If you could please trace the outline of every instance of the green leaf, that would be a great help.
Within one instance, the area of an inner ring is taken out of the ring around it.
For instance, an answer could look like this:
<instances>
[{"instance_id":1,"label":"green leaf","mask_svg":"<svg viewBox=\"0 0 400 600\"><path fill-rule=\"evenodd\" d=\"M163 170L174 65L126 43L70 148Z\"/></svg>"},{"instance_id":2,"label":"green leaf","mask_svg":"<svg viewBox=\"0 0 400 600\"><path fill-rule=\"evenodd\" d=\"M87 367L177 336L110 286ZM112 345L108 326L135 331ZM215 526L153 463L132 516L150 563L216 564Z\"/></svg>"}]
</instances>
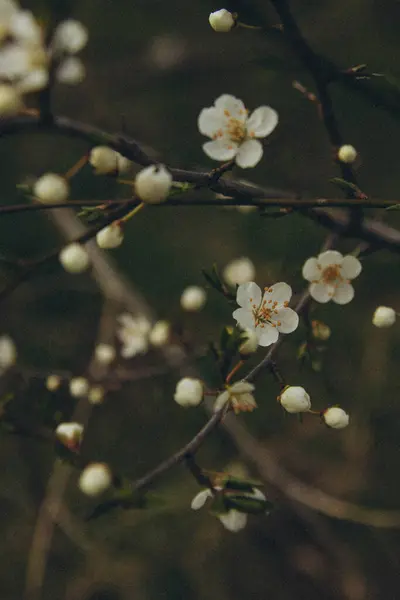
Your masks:
<instances>
[{"instance_id":1,"label":"green leaf","mask_svg":"<svg viewBox=\"0 0 400 600\"><path fill-rule=\"evenodd\" d=\"M226 497L226 506L231 509L235 509L248 514L259 514L264 513L267 511L271 511L273 507L272 503L266 500L254 498L252 498L246 495L230 495Z\"/></svg>"}]
</instances>

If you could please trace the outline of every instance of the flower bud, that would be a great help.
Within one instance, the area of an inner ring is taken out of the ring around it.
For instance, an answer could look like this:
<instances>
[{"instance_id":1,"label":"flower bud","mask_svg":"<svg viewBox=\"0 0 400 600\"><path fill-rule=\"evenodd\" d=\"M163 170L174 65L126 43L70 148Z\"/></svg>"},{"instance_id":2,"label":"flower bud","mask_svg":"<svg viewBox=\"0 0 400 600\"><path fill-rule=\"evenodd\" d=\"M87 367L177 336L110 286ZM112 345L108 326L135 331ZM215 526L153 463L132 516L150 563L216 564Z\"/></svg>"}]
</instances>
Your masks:
<instances>
[{"instance_id":1,"label":"flower bud","mask_svg":"<svg viewBox=\"0 0 400 600\"><path fill-rule=\"evenodd\" d=\"M306 412L310 410L311 406L310 397L303 387L296 386L287 386L278 398L278 400L285 410L290 413L295 413Z\"/></svg>"},{"instance_id":2,"label":"flower bud","mask_svg":"<svg viewBox=\"0 0 400 600\"><path fill-rule=\"evenodd\" d=\"M88 32L85 26L81 22L71 19L63 21L56 27L53 38L52 44L55 51L62 53L74 54L82 50L86 45L88 38Z\"/></svg>"},{"instance_id":3,"label":"flower bud","mask_svg":"<svg viewBox=\"0 0 400 600\"><path fill-rule=\"evenodd\" d=\"M89 156L89 162L94 168L96 173L100 175L108 174L123 173L129 170L131 166L131 162L120 154L108 146L97 146L92 149Z\"/></svg>"},{"instance_id":4,"label":"flower bud","mask_svg":"<svg viewBox=\"0 0 400 600\"><path fill-rule=\"evenodd\" d=\"M61 379L58 375L54 374L50 374L46 379L45 385L48 390L52 392L57 390L60 387L61 383Z\"/></svg>"},{"instance_id":5,"label":"flower bud","mask_svg":"<svg viewBox=\"0 0 400 600\"><path fill-rule=\"evenodd\" d=\"M78 450L81 444L83 436L84 428L82 425L74 422L69 423L62 423L57 426L55 433L60 442L70 449L74 451Z\"/></svg>"},{"instance_id":6,"label":"flower bud","mask_svg":"<svg viewBox=\"0 0 400 600\"><path fill-rule=\"evenodd\" d=\"M81 398L86 396L89 390L89 383L87 379L83 377L75 377L70 380L69 389L71 396L77 398Z\"/></svg>"},{"instance_id":7,"label":"flower bud","mask_svg":"<svg viewBox=\"0 0 400 600\"><path fill-rule=\"evenodd\" d=\"M56 72L56 77L58 82L63 84L70 85L77 85L84 80L86 75L86 71L84 65L80 59L75 57L68 57L62 61L58 68Z\"/></svg>"},{"instance_id":8,"label":"flower bud","mask_svg":"<svg viewBox=\"0 0 400 600\"><path fill-rule=\"evenodd\" d=\"M104 399L105 391L103 387L99 385L98 385L91 387L88 393L88 400L90 404L95 405L100 404L102 403Z\"/></svg>"},{"instance_id":9,"label":"flower bud","mask_svg":"<svg viewBox=\"0 0 400 600\"><path fill-rule=\"evenodd\" d=\"M152 345L156 347L160 347L164 345L168 342L170 335L171 325L166 321L157 321L150 332L149 336L149 340Z\"/></svg>"},{"instance_id":10,"label":"flower bud","mask_svg":"<svg viewBox=\"0 0 400 600\"><path fill-rule=\"evenodd\" d=\"M396 313L393 308L384 306L378 306L375 311L372 320L373 325L379 328L386 328L391 326L395 323L396 317Z\"/></svg>"},{"instance_id":11,"label":"flower bud","mask_svg":"<svg viewBox=\"0 0 400 600\"><path fill-rule=\"evenodd\" d=\"M112 475L108 466L104 463L91 463L81 473L78 484L81 491L88 496L95 496L99 495L107 489L109 488L112 483Z\"/></svg>"},{"instance_id":12,"label":"flower bud","mask_svg":"<svg viewBox=\"0 0 400 600\"><path fill-rule=\"evenodd\" d=\"M318 340L325 341L329 339L331 334L331 330L330 327L321 321L313 320L311 324L313 337Z\"/></svg>"},{"instance_id":13,"label":"flower bud","mask_svg":"<svg viewBox=\"0 0 400 600\"><path fill-rule=\"evenodd\" d=\"M152 165L145 168L138 173L135 180L135 191L139 198L144 202L152 204L160 203L166 200L170 191L172 183L172 177L168 170L162 165Z\"/></svg>"},{"instance_id":14,"label":"flower bud","mask_svg":"<svg viewBox=\"0 0 400 600\"><path fill-rule=\"evenodd\" d=\"M183 292L180 299L181 307L185 310L190 312L194 312L198 311L202 309L206 301L206 293L204 289L200 287L196 286L188 286Z\"/></svg>"},{"instance_id":15,"label":"flower bud","mask_svg":"<svg viewBox=\"0 0 400 600\"><path fill-rule=\"evenodd\" d=\"M196 406L200 404L203 398L203 385L201 381L197 379L189 378L182 378L178 383L175 390L174 399L180 406L185 407Z\"/></svg>"},{"instance_id":16,"label":"flower bud","mask_svg":"<svg viewBox=\"0 0 400 600\"><path fill-rule=\"evenodd\" d=\"M62 176L52 173L46 173L36 181L33 187L33 193L36 199L42 203L46 204L57 203L62 203L67 200L69 193L69 187L67 181Z\"/></svg>"},{"instance_id":17,"label":"flower bud","mask_svg":"<svg viewBox=\"0 0 400 600\"><path fill-rule=\"evenodd\" d=\"M209 22L211 26L214 31L219 32L229 32L235 25L235 20L231 12L225 9L220 9L220 10L213 12L209 15Z\"/></svg>"},{"instance_id":18,"label":"flower bud","mask_svg":"<svg viewBox=\"0 0 400 600\"><path fill-rule=\"evenodd\" d=\"M103 365L109 365L115 359L116 353L115 348L109 344L101 343L96 346L95 351L95 358L97 362Z\"/></svg>"},{"instance_id":19,"label":"flower bud","mask_svg":"<svg viewBox=\"0 0 400 600\"><path fill-rule=\"evenodd\" d=\"M337 429L341 429L347 427L349 423L349 416L342 408L338 407L332 407L325 410L322 414L322 416L327 426Z\"/></svg>"},{"instance_id":20,"label":"flower bud","mask_svg":"<svg viewBox=\"0 0 400 600\"><path fill-rule=\"evenodd\" d=\"M0 84L0 116L3 117L11 116L17 114L21 109L23 105L22 100L19 94L16 89L12 86L7 84Z\"/></svg>"},{"instance_id":21,"label":"flower bud","mask_svg":"<svg viewBox=\"0 0 400 600\"><path fill-rule=\"evenodd\" d=\"M110 249L115 248L121 245L124 238L124 234L120 224L114 222L108 226L98 232L96 236L96 240L99 247L103 249Z\"/></svg>"},{"instance_id":22,"label":"flower bud","mask_svg":"<svg viewBox=\"0 0 400 600\"><path fill-rule=\"evenodd\" d=\"M239 352L242 356L246 356L253 353L257 351L258 345L258 338L254 330L250 329L251 328L246 328L242 336L243 341L239 348Z\"/></svg>"},{"instance_id":23,"label":"flower bud","mask_svg":"<svg viewBox=\"0 0 400 600\"><path fill-rule=\"evenodd\" d=\"M17 350L14 342L10 336L6 335L2 335L0 338L0 375L15 364L17 359Z\"/></svg>"},{"instance_id":24,"label":"flower bud","mask_svg":"<svg viewBox=\"0 0 400 600\"><path fill-rule=\"evenodd\" d=\"M355 148L351 145L344 145L339 148L339 149L337 154L338 160L344 163L350 164L354 162L356 160L357 156L357 152Z\"/></svg>"},{"instance_id":25,"label":"flower bud","mask_svg":"<svg viewBox=\"0 0 400 600\"><path fill-rule=\"evenodd\" d=\"M83 272L89 267L90 263L90 259L88 253L82 245L78 243L71 243L63 248L59 254L59 258L60 262L65 270L71 274L75 274Z\"/></svg>"},{"instance_id":26,"label":"flower bud","mask_svg":"<svg viewBox=\"0 0 400 600\"><path fill-rule=\"evenodd\" d=\"M233 286L242 284L254 281L255 275L255 268L251 260L245 257L243 257L232 261L224 268L223 273L223 278L229 285Z\"/></svg>"}]
</instances>

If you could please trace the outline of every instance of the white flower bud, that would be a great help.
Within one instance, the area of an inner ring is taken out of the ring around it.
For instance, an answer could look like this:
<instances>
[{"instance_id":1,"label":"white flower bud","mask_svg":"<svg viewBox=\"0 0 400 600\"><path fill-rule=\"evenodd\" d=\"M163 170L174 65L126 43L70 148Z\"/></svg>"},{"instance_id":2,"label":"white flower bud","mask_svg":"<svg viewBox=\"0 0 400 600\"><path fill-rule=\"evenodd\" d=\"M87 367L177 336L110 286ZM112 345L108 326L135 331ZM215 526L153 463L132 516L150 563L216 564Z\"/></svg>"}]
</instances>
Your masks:
<instances>
[{"instance_id":1,"label":"white flower bud","mask_svg":"<svg viewBox=\"0 0 400 600\"><path fill-rule=\"evenodd\" d=\"M158 347L165 345L169 340L171 328L170 324L166 321L157 321L150 332L149 336L149 340L152 345Z\"/></svg>"},{"instance_id":2,"label":"white flower bud","mask_svg":"<svg viewBox=\"0 0 400 600\"><path fill-rule=\"evenodd\" d=\"M71 243L62 249L59 255L60 262L65 270L71 274L75 274L83 272L89 267L90 263L90 259L88 253L82 245L78 243Z\"/></svg>"},{"instance_id":3,"label":"white flower bud","mask_svg":"<svg viewBox=\"0 0 400 600\"><path fill-rule=\"evenodd\" d=\"M161 203L167 199L172 183L172 177L168 170L162 165L152 165L145 168L138 173L135 180L135 190L137 195L143 202L153 204Z\"/></svg>"},{"instance_id":4,"label":"white flower bud","mask_svg":"<svg viewBox=\"0 0 400 600\"><path fill-rule=\"evenodd\" d=\"M115 248L121 245L124 238L124 234L120 224L116 223L112 223L112 224L99 231L96 236L96 240L99 247L103 249L110 249Z\"/></svg>"},{"instance_id":5,"label":"white flower bud","mask_svg":"<svg viewBox=\"0 0 400 600\"><path fill-rule=\"evenodd\" d=\"M254 353L258 347L258 338L254 330L250 329L251 328L246 328L244 332L246 338L239 347L239 353L244 356Z\"/></svg>"},{"instance_id":6,"label":"white flower bud","mask_svg":"<svg viewBox=\"0 0 400 600\"><path fill-rule=\"evenodd\" d=\"M57 390L60 387L61 383L61 377L55 374L50 374L46 379L45 385L48 390L52 392Z\"/></svg>"},{"instance_id":7,"label":"white flower bud","mask_svg":"<svg viewBox=\"0 0 400 600\"><path fill-rule=\"evenodd\" d=\"M209 15L209 22L211 26L214 31L219 32L229 32L234 27L235 23L232 13L225 9L220 9L220 10L213 12Z\"/></svg>"},{"instance_id":8,"label":"white flower bud","mask_svg":"<svg viewBox=\"0 0 400 600\"><path fill-rule=\"evenodd\" d=\"M100 494L110 487L112 480L112 475L108 466L104 463L91 463L81 473L79 480L79 489L85 494L89 496L95 496Z\"/></svg>"},{"instance_id":9,"label":"white flower bud","mask_svg":"<svg viewBox=\"0 0 400 600\"><path fill-rule=\"evenodd\" d=\"M60 442L72 450L78 450L83 438L84 427L80 424L75 422L69 423L62 423L57 426L55 433Z\"/></svg>"},{"instance_id":10,"label":"white flower bud","mask_svg":"<svg viewBox=\"0 0 400 600\"><path fill-rule=\"evenodd\" d=\"M33 193L37 200L45 204L58 203L62 203L67 200L69 193L69 187L67 181L60 175L52 173L46 173L36 181L33 187Z\"/></svg>"},{"instance_id":11,"label":"white flower bud","mask_svg":"<svg viewBox=\"0 0 400 600\"><path fill-rule=\"evenodd\" d=\"M102 403L104 399L105 391L103 387L99 385L98 385L91 387L88 393L88 402L94 405L100 404Z\"/></svg>"},{"instance_id":12,"label":"white flower bud","mask_svg":"<svg viewBox=\"0 0 400 600\"><path fill-rule=\"evenodd\" d=\"M349 416L342 408L338 407L332 407L325 410L322 415L325 422L327 426L337 429L341 429L347 427L349 423Z\"/></svg>"},{"instance_id":13,"label":"white flower bud","mask_svg":"<svg viewBox=\"0 0 400 600\"><path fill-rule=\"evenodd\" d=\"M56 77L58 82L63 84L70 85L76 85L80 83L85 79L86 73L85 66L79 58L73 57L68 57L62 61L58 68L56 72Z\"/></svg>"},{"instance_id":14,"label":"white flower bud","mask_svg":"<svg viewBox=\"0 0 400 600\"><path fill-rule=\"evenodd\" d=\"M247 257L243 257L232 261L224 268L223 272L223 276L225 280L229 285L233 286L242 284L254 281L255 275L255 268L252 262Z\"/></svg>"},{"instance_id":15,"label":"white flower bud","mask_svg":"<svg viewBox=\"0 0 400 600\"><path fill-rule=\"evenodd\" d=\"M89 390L89 383L87 379L83 377L75 377L70 380L69 389L71 396L77 398L81 398L86 396Z\"/></svg>"},{"instance_id":16,"label":"white flower bud","mask_svg":"<svg viewBox=\"0 0 400 600\"><path fill-rule=\"evenodd\" d=\"M280 403L287 412L292 413L306 412L310 410L311 406L310 397L303 387L295 386L288 386L281 394L278 399Z\"/></svg>"},{"instance_id":17,"label":"white flower bud","mask_svg":"<svg viewBox=\"0 0 400 600\"><path fill-rule=\"evenodd\" d=\"M88 40L88 32L85 26L80 21L69 19L60 23L55 30L52 44L55 51L74 54L82 50L85 46Z\"/></svg>"},{"instance_id":18,"label":"white flower bud","mask_svg":"<svg viewBox=\"0 0 400 600\"><path fill-rule=\"evenodd\" d=\"M203 398L203 385L201 381L197 379L189 378L182 378L178 383L175 390L174 399L179 405L183 407L187 407L196 406L200 404Z\"/></svg>"},{"instance_id":19,"label":"white flower bud","mask_svg":"<svg viewBox=\"0 0 400 600\"><path fill-rule=\"evenodd\" d=\"M386 328L391 326L395 323L396 319L396 313L393 308L384 306L378 306L375 311L372 320L373 325L379 328Z\"/></svg>"},{"instance_id":20,"label":"white flower bud","mask_svg":"<svg viewBox=\"0 0 400 600\"><path fill-rule=\"evenodd\" d=\"M116 351L114 347L108 344L101 343L96 346L95 351L95 357L98 363L105 365L109 365L114 360L116 355Z\"/></svg>"},{"instance_id":21,"label":"white flower bud","mask_svg":"<svg viewBox=\"0 0 400 600\"><path fill-rule=\"evenodd\" d=\"M0 84L0 116L5 117L14 115L18 113L21 109L23 105L22 100L19 94L13 86L5 84Z\"/></svg>"},{"instance_id":22,"label":"white flower bud","mask_svg":"<svg viewBox=\"0 0 400 600\"><path fill-rule=\"evenodd\" d=\"M188 286L183 292L180 299L181 307L185 310L190 312L194 312L198 311L202 309L206 301L206 293L204 289L200 287L196 286Z\"/></svg>"},{"instance_id":23,"label":"white flower bud","mask_svg":"<svg viewBox=\"0 0 400 600\"><path fill-rule=\"evenodd\" d=\"M100 175L108 174L121 173L128 171L131 166L131 162L126 158L108 146L97 146L92 149L89 156L89 162L94 168L96 173Z\"/></svg>"},{"instance_id":24,"label":"white flower bud","mask_svg":"<svg viewBox=\"0 0 400 600\"><path fill-rule=\"evenodd\" d=\"M356 160L357 156L357 152L355 148L351 145L344 145L339 148L337 156L339 160L340 161L344 163L350 164L354 162Z\"/></svg>"},{"instance_id":25,"label":"white flower bud","mask_svg":"<svg viewBox=\"0 0 400 600\"><path fill-rule=\"evenodd\" d=\"M13 340L7 335L2 335L0 338L0 375L15 364L17 359L17 352L15 344Z\"/></svg>"}]
</instances>

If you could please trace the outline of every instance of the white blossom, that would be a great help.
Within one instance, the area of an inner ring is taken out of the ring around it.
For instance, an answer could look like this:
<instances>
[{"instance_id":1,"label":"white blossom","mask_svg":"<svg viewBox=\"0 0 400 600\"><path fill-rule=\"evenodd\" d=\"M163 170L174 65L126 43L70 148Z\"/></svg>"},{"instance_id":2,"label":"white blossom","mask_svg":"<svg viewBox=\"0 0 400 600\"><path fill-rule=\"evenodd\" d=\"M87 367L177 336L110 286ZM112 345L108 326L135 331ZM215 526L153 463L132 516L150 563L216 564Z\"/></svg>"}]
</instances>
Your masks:
<instances>
[{"instance_id":1,"label":"white blossom","mask_svg":"<svg viewBox=\"0 0 400 600\"><path fill-rule=\"evenodd\" d=\"M64 247L61 251L59 255L59 259L61 264L66 271L72 274L76 274L81 273L88 269L90 265L90 258L86 250L83 245L74 242Z\"/></svg>"},{"instance_id":2,"label":"white blossom","mask_svg":"<svg viewBox=\"0 0 400 600\"><path fill-rule=\"evenodd\" d=\"M160 203L166 200L170 191L172 184L172 176L166 168L162 165L151 165L141 170L136 176L134 185L136 193L141 200L146 203L155 204Z\"/></svg>"},{"instance_id":3,"label":"white blossom","mask_svg":"<svg viewBox=\"0 0 400 600\"><path fill-rule=\"evenodd\" d=\"M117 330L117 335L122 345L121 354L122 358L130 358L138 354L143 354L147 352L149 344L149 333L151 329L151 324L148 319L142 316L136 317L126 313L119 316L118 319L120 326Z\"/></svg>"},{"instance_id":4,"label":"white blossom","mask_svg":"<svg viewBox=\"0 0 400 600\"><path fill-rule=\"evenodd\" d=\"M104 401L105 391L103 387L99 385L95 385L90 388L88 392L88 400L90 404L95 405L100 404Z\"/></svg>"},{"instance_id":5,"label":"white blossom","mask_svg":"<svg viewBox=\"0 0 400 600\"><path fill-rule=\"evenodd\" d=\"M235 25L235 20L231 12L225 9L221 9L210 13L209 17L209 21L210 25L214 31L219 32L229 32Z\"/></svg>"},{"instance_id":6,"label":"white blossom","mask_svg":"<svg viewBox=\"0 0 400 600\"><path fill-rule=\"evenodd\" d=\"M182 308L187 311L191 312L195 312L199 311L204 307L206 300L206 293L204 289L198 286L188 286L183 292L181 296L180 303Z\"/></svg>"},{"instance_id":7,"label":"white blossom","mask_svg":"<svg viewBox=\"0 0 400 600\"><path fill-rule=\"evenodd\" d=\"M163 320L159 320L161 321L156 322L150 332L149 336L149 340L152 345L156 347L160 347L166 344L170 337L171 330L171 326L169 322Z\"/></svg>"},{"instance_id":8,"label":"white blossom","mask_svg":"<svg viewBox=\"0 0 400 600\"><path fill-rule=\"evenodd\" d=\"M88 39L88 32L85 26L80 22L69 18L68 20L62 21L55 29L52 42L52 47L55 52L71 54L74 54L81 51L86 46Z\"/></svg>"},{"instance_id":9,"label":"white blossom","mask_svg":"<svg viewBox=\"0 0 400 600\"><path fill-rule=\"evenodd\" d=\"M116 356L116 351L114 347L109 344L101 343L96 346L94 354L97 362L104 365L108 365L113 362Z\"/></svg>"},{"instance_id":10,"label":"white blossom","mask_svg":"<svg viewBox=\"0 0 400 600\"><path fill-rule=\"evenodd\" d=\"M57 427L55 433L60 442L72 450L78 450L81 444L83 437L84 428L81 424L74 422L68 422L60 423Z\"/></svg>"},{"instance_id":11,"label":"white blossom","mask_svg":"<svg viewBox=\"0 0 400 600\"><path fill-rule=\"evenodd\" d=\"M121 245L124 238L124 234L121 225L118 223L114 222L98 232L96 236L96 241L99 247L103 249L110 249L115 248Z\"/></svg>"},{"instance_id":12,"label":"white blossom","mask_svg":"<svg viewBox=\"0 0 400 600\"><path fill-rule=\"evenodd\" d=\"M333 250L329 250L322 253L316 258L310 258L305 262L302 272L305 279L310 282L309 290L311 295L317 302L324 303L332 300L336 303L341 305L349 303L354 298L354 290L350 281L358 276L362 269L360 261L355 257L351 255L343 256L340 252Z\"/></svg>"},{"instance_id":13,"label":"white blossom","mask_svg":"<svg viewBox=\"0 0 400 600\"><path fill-rule=\"evenodd\" d=\"M299 386L287 386L284 390L278 399L283 408L289 413L293 413L308 412L311 407L311 403L309 394L305 390L305 389Z\"/></svg>"},{"instance_id":14,"label":"white blossom","mask_svg":"<svg viewBox=\"0 0 400 600\"><path fill-rule=\"evenodd\" d=\"M62 60L56 71L56 78L58 82L63 84L70 85L76 85L80 83L84 80L86 75L86 71L85 67L83 63L78 57L70 56Z\"/></svg>"},{"instance_id":15,"label":"white blossom","mask_svg":"<svg viewBox=\"0 0 400 600\"><path fill-rule=\"evenodd\" d=\"M257 406L254 397L252 393L255 388L253 384L243 381L239 381L230 386L228 385L225 391L218 395L214 405L214 412L219 410L228 402L230 402L235 413L244 412L252 412Z\"/></svg>"},{"instance_id":16,"label":"white blossom","mask_svg":"<svg viewBox=\"0 0 400 600\"><path fill-rule=\"evenodd\" d=\"M339 148L337 156L339 160L340 161L344 163L350 164L354 162L356 160L357 156L357 152L355 148L351 145L343 145Z\"/></svg>"},{"instance_id":17,"label":"white blossom","mask_svg":"<svg viewBox=\"0 0 400 600\"><path fill-rule=\"evenodd\" d=\"M20 95L16 89L12 86L7 84L0 84L0 117L6 117L11 116L17 114L21 109L23 105Z\"/></svg>"},{"instance_id":18,"label":"white blossom","mask_svg":"<svg viewBox=\"0 0 400 600\"><path fill-rule=\"evenodd\" d=\"M386 328L391 326L395 323L396 319L396 313L393 308L384 306L380 306L376 308L376 309L373 315L372 321L373 325L379 328Z\"/></svg>"},{"instance_id":19,"label":"white blossom","mask_svg":"<svg viewBox=\"0 0 400 600\"><path fill-rule=\"evenodd\" d=\"M89 384L88 380L84 377L80 376L81 377L75 377L71 379L69 385L69 389L71 396L77 398L81 398L86 396L89 390Z\"/></svg>"},{"instance_id":20,"label":"white blossom","mask_svg":"<svg viewBox=\"0 0 400 600\"><path fill-rule=\"evenodd\" d=\"M179 405L183 407L187 407L196 406L200 404L203 398L204 391L202 382L198 379L186 377L183 378L177 383L176 388L174 395L174 399Z\"/></svg>"},{"instance_id":21,"label":"white blossom","mask_svg":"<svg viewBox=\"0 0 400 600\"><path fill-rule=\"evenodd\" d=\"M336 429L341 429L347 427L349 423L349 416L342 408L338 407L332 407L327 409L323 412L322 416L327 426Z\"/></svg>"},{"instance_id":22,"label":"white blossom","mask_svg":"<svg viewBox=\"0 0 400 600\"><path fill-rule=\"evenodd\" d=\"M44 204L59 203L63 203L67 200L69 193L69 188L68 183L65 178L57 174L48 172L37 179L33 186L33 193L36 199Z\"/></svg>"},{"instance_id":23,"label":"white blossom","mask_svg":"<svg viewBox=\"0 0 400 600\"><path fill-rule=\"evenodd\" d=\"M45 385L48 390L52 392L55 391L60 387L61 383L61 377L55 374L50 374L46 379Z\"/></svg>"},{"instance_id":24,"label":"white blossom","mask_svg":"<svg viewBox=\"0 0 400 600\"><path fill-rule=\"evenodd\" d=\"M247 328L244 331L244 335L242 336L244 340L239 347L239 352L242 356L246 356L253 353L257 351L258 345L258 337L256 333L253 329Z\"/></svg>"},{"instance_id":25,"label":"white blossom","mask_svg":"<svg viewBox=\"0 0 400 600\"><path fill-rule=\"evenodd\" d=\"M299 320L297 313L288 306L292 291L290 286L284 282L280 282L266 288L263 295L258 285L253 282L250 282L245 284L241 284L237 290L237 303L241 307L234 311L233 316L239 325L244 329L248 328L255 332L258 338L258 344L261 346L269 346L277 341L280 333L291 333L297 328Z\"/></svg>"},{"instance_id":26,"label":"white blossom","mask_svg":"<svg viewBox=\"0 0 400 600\"><path fill-rule=\"evenodd\" d=\"M9 33L19 44L28 46L34 49L41 46L43 43L43 33L42 29L32 13L33 12L21 10L12 16L10 23L10 28Z\"/></svg>"},{"instance_id":27,"label":"white blossom","mask_svg":"<svg viewBox=\"0 0 400 600\"><path fill-rule=\"evenodd\" d=\"M198 118L198 125L200 133L213 139L202 146L204 151L212 160L227 161L235 159L237 165L243 168L254 167L261 159L263 152L263 146L257 138L263 138L272 133L278 122L278 113L268 106L259 106L250 116L242 101L228 94L224 94L218 98L213 106L202 110Z\"/></svg>"},{"instance_id":28,"label":"white blossom","mask_svg":"<svg viewBox=\"0 0 400 600\"><path fill-rule=\"evenodd\" d=\"M122 173L126 172L131 166L131 162L120 154L120 153L107 146L96 146L90 151L89 160L90 164L94 167L96 174L103 175L107 174Z\"/></svg>"},{"instance_id":29,"label":"white blossom","mask_svg":"<svg viewBox=\"0 0 400 600\"><path fill-rule=\"evenodd\" d=\"M47 69L40 67L31 70L23 77L19 80L15 86L16 92L23 94L40 91L42 89L47 85L49 77Z\"/></svg>"},{"instance_id":30,"label":"white blossom","mask_svg":"<svg viewBox=\"0 0 400 600\"><path fill-rule=\"evenodd\" d=\"M19 13L20 9L17 3L12 0L0 0L0 42L3 42L6 37L10 35L10 31L11 21L13 17Z\"/></svg>"},{"instance_id":31,"label":"white blossom","mask_svg":"<svg viewBox=\"0 0 400 600\"><path fill-rule=\"evenodd\" d=\"M108 466L104 463L91 463L83 470L80 476L78 485L81 491L88 496L94 496L99 495L109 488L112 483L112 475Z\"/></svg>"},{"instance_id":32,"label":"white blossom","mask_svg":"<svg viewBox=\"0 0 400 600\"><path fill-rule=\"evenodd\" d=\"M17 351L16 346L14 342L10 336L6 335L0 335L0 376L11 367L15 365L17 358Z\"/></svg>"},{"instance_id":33,"label":"white blossom","mask_svg":"<svg viewBox=\"0 0 400 600\"><path fill-rule=\"evenodd\" d=\"M254 265L250 259L246 257L243 257L236 259L227 264L223 271L223 278L229 285L234 286L249 282L253 280L255 276L255 269Z\"/></svg>"}]
</instances>

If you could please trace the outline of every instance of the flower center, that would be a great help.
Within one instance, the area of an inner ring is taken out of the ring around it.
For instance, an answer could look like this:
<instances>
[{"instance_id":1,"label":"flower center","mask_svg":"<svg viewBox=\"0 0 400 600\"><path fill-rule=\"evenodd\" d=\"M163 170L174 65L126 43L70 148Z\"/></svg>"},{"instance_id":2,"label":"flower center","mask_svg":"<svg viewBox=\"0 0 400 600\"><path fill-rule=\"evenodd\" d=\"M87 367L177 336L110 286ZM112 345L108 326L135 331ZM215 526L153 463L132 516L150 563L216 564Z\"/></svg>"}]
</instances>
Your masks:
<instances>
[{"instance_id":1,"label":"flower center","mask_svg":"<svg viewBox=\"0 0 400 600\"><path fill-rule=\"evenodd\" d=\"M281 325L281 321L273 321L273 317L278 314L278 302L271 299L267 300L266 298L262 300L260 305L258 306L252 303L252 311L254 322L255 328L259 327L264 328L266 324L272 327L276 327ZM287 307L289 303L284 301L283 305ZM265 292L270 292L270 288L265 288ZM252 300L250 297L250 303Z\"/></svg>"},{"instance_id":2,"label":"flower center","mask_svg":"<svg viewBox=\"0 0 400 600\"><path fill-rule=\"evenodd\" d=\"M246 136L246 128L244 123L238 119L231 117L228 121L226 128L227 133L230 139L234 142L239 143L243 141Z\"/></svg>"},{"instance_id":3,"label":"flower center","mask_svg":"<svg viewBox=\"0 0 400 600\"><path fill-rule=\"evenodd\" d=\"M342 280L342 278L339 265L330 265L324 269L322 273L322 277L323 283L327 285L331 285L336 283Z\"/></svg>"}]
</instances>

